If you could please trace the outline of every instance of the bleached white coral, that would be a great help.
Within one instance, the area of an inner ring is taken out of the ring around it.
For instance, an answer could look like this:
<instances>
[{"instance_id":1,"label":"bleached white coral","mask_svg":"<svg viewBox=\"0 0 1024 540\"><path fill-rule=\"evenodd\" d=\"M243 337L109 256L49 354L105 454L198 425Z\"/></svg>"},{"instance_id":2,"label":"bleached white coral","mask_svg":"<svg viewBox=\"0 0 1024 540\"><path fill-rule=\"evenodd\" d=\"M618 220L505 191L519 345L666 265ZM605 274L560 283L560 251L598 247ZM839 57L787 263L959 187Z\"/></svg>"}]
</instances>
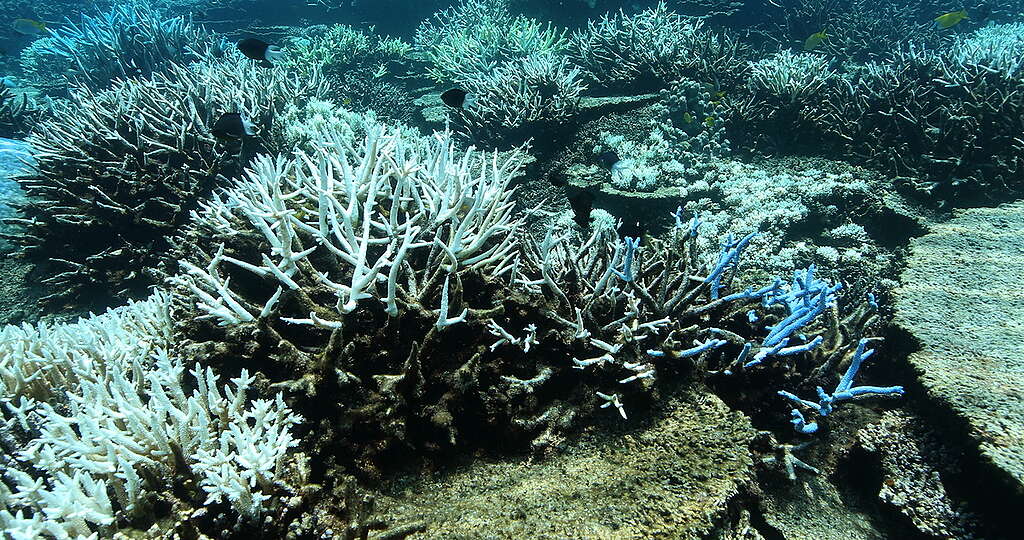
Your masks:
<instances>
[{"instance_id":1,"label":"bleached white coral","mask_svg":"<svg viewBox=\"0 0 1024 540\"><path fill-rule=\"evenodd\" d=\"M772 56L750 63L750 73L747 83L750 90L758 95L769 96L787 104L798 104L818 94L830 81L837 80L839 76L830 66L830 61L827 57L806 53L794 53L789 50L782 50Z\"/></svg>"},{"instance_id":2,"label":"bleached white coral","mask_svg":"<svg viewBox=\"0 0 1024 540\"><path fill-rule=\"evenodd\" d=\"M0 328L0 399L9 400L23 396L45 401L53 398L55 391L74 390L79 385L80 365L123 369L134 358L146 358L155 348L168 346L171 334L171 323L168 312L169 297L163 293L158 293L148 300L131 302L126 306L109 310L103 314L81 319L77 323L52 325L45 323L37 325L24 324L20 326L8 325Z\"/></svg>"},{"instance_id":3,"label":"bleached white coral","mask_svg":"<svg viewBox=\"0 0 1024 540\"><path fill-rule=\"evenodd\" d=\"M660 2L654 7L629 15L622 11L607 14L597 21L589 21L587 27L574 33L570 41L569 50L574 62L584 68L592 81L603 86L624 85L634 87L654 82L659 86L687 77L706 79L732 78L742 70L738 42L727 34L719 35L704 29L702 20L684 16L668 8L666 2Z\"/></svg>"},{"instance_id":4,"label":"bleached white coral","mask_svg":"<svg viewBox=\"0 0 1024 540\"><path fill-rule=\"evenodd\" d=\"M253 380L245 370L222 389L213 370L196 365L187 384L183 379L184 364L171 356L170 296L158 292L152 298L68 325L4 327L0 358L5 368L3 394L7 406L2 413L6 432L16 425L33 438L15 455L24 466L5 466L3 477L12 484L0 487L5 510L0 511L0 524L14 536L85 537L107 530L117 517L137 515L147 506L148 494L190 476L208 494L207 503L224 501L249 519L260 513L271 492L281 487L286 458L297 443L289 428L300 420L277 395L275 400L248 400L247 392ZM29 394L39 397L39 401L26 399Z\"/></svg>"},{"instance_id":5,"label":"bleached white coral","mask_svg":"<svg viewBox=\"0 0 1024 540\"><path fill-rule=\"evenodd\" d=\"M997 72L1009 77L1015 76L1024 64L1024 23L1010 23L1008 24L992 24L979 29L966 37L959 37L951 49L952 57L962 64L982 66L991 71Z\"/></svg>"},{"instance_id":6,"label":"bleached white coral","mask_svg":"<svg viewBox=\"0 0 1024 540\"><path fill-rule=\"evenodd\" d=\"M720 162L702 181L691 184L690 193L695 199L687 205L688 210L698 213L702 220L702 237L696 240L706 253L714 249L715 238L730 233L737 234L743 231L757 230L762 233L750 243L760 249L750 251L747 258L753 265L775 273L781 273L801 264L816 263L825 271L878 264L882 255L860 226L849 224L837 227L819 240L793 234L800 224L813 220L826 224L838 217L839 212L835 205L868 198L874 188L869 176L856 174L857 169L838 171L824 171L806 167L793 169L775 166L762 167L738 162Z\"/></svg>"},{"instance_id":7,"label":"bleached white coral","mask_svg":"<svg viewBox=\"0 0 1024 540\"><path fill-rule=\"evenodd\" d=\"M474 135L481 138L489 134L502 133L542 123L546 125L564 123L578 111L580 99L586 87L581 80L580 69L570 64L566 58L548 54L535 54L506 62L485 73L472 75L465 80L465 88L475 96L475 104L465 110L464 117Z\"/></svg>"},{"instance_id":8,"label":"bleached white coral","mask_svg":"<svg viewBox=\"0 0 1024 540\"><path fill-rule=\"evenodd\" d=\"M674 152L659 130L655 129L649 135L646 140L639 142L632 141L621 135L616 135L606 132L600 133L601 145L595 148L595 154L599 154L606 149L613 149L622 160L611 166L611 180L614 187L624 191L652 192L660 187L672 185L666 174L670 170L677 170L683 167L675 158Z\"/></svg>"},{"instance_id":9,"label":"bleached white coral","mask_svg":"<svg viewBox=\"0 0 1024 540\"><path fill-rule=\"evenodd\" d=\"M313 312L283 319L290 323L339 329L343 317L369 298L383 303L389 316L398 316L400 305L423 309L425 298L434 298L440 284L467 270L478 270L493 277L508 272L514 256L511 179L518 173L519 155L486 157L472 150L457 152L449 134L438 134L432 143L377 126L370 128L360 145L340 134L323 134L320 151L311 155L299 151L294 159L259 157L250 173L196 214L196 224L215 236L246 230L257 231L266 250L243 259L219 250L205 261L199 256L180 262L184 273L173 280L192 297L203 316L228 326L270 315L284 291L300 292L300 282L322 284L338 299L332 314ZM246 299L230 285L229 273L238 270L268 280L266 294L261 300ZM443 287L440 314L448 309Z\"/></svg>"},{"instance_id":10,"label":"bleached white coral","mask_svg":"<svg viewBox=\"0 0 1024 540\"><path fill-rule=\"evenodd\" d=\"M564 32L524 16L513 16L508 9L508 0L463 0L455 6L435 14L433 18L423 22L416 31L415 45L420 55L429 62L428 73L439 82L462 82L487 73L505 62L535 55L559 55L565 46Z\"/></svg>"}]
</instances>

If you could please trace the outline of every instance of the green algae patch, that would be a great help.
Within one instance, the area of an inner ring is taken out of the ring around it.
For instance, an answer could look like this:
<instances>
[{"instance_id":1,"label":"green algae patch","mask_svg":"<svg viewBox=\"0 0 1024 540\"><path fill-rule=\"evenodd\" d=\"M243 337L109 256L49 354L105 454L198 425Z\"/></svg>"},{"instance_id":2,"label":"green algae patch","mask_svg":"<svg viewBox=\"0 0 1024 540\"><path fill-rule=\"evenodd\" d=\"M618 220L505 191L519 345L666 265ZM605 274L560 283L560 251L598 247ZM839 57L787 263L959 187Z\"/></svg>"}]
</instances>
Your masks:
<instances>
[{"instance_id":1,"label":"green algae patch","mask_svg":"<svg viewBox=\"0 0 1024 540\"><path fill-rule=\"evenodd\" d=\"M1004 473L1017 493L1024 493L1024 326L1024 290L1020 285L1024 278L1024 203L1018 202L988 209L973 209L957 213L950 221L934 226L930 233L912 242L912 252L897 295L896 322L918 339L921 348L909 358L930 398L945 405L968 423L970 434L979 445L982 454Z\"/></svg>"},{"instance_id":2,"label":"green algae patch","mask_svg":"<svg viewBox=\"0 0 1024 540\"><path fill-rule=\"evenodd\" d=\"M755 433L746 417L727 408L716 396L691 390L669 400L646 421L639 418L623 421L617 417L565 448L563 452L541 459L505 459L481 458L450 471L395 481L377 499L379 514L390 524L422 523L420 532L409 538L702 538L722 522L730 502L752 477L752 462L747 446Z\"/></svg>"}]
</instances>

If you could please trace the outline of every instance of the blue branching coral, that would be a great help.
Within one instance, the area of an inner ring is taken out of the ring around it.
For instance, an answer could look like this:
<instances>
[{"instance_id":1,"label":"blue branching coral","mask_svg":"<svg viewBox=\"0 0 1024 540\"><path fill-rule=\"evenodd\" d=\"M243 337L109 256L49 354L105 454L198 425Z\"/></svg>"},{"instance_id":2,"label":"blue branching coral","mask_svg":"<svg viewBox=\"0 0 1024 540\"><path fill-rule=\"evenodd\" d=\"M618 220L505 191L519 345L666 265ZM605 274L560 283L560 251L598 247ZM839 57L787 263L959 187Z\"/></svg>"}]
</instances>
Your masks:
<instances>
[{"instance_id":1,"label":"blue branching coral","mask_svg":"<svg viewBox=\"0 0 1024 540\"><path fill-rule=\"evenodd\" d=\"M851 359L849 367L831 394L825 392L821 386L817 386L818 402L805 400L787 391L778 391L779 395L787 399L797 406L805 408L815 412L822 417L827 416L833 412L835 404L860 398L876 396L902 396L905 389L901 386L880 387L876 386L853 386L853 382L864 360L872 356L875 351L867 348L869 339L861 339ZM816 432L818 428L817 422L808 422L799 409L792 409L792 423L797 431L807 434Z\"/></svg>"}]
</instances>

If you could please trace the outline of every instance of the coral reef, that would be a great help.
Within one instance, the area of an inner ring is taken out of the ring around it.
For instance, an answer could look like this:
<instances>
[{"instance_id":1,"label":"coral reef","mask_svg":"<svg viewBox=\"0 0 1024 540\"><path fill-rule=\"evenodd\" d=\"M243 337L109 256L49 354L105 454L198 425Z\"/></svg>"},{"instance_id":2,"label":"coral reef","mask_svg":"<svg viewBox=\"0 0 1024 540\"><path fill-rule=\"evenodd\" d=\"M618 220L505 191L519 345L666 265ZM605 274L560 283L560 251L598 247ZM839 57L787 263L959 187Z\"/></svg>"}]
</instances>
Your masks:
<instances>
[{"instance_id":1,"label":"coral reef","mask_svg":"<svg viewBox=\"0 0 1024 540\"><path fill-rule=\"evenodd\" d=\"M264 131L269 131L275 114L287 105L317 95L317 81L299 80L277 70L268 74L236 54L226 59L174 67L148 78L123 80L107 91L76 90L67 103L58 104L54 114L42 121L28 138L36 161L33 170L18 179L30 198L17 222L25 228L10 239L23 247L25 255L58 263L59 272L44 278L58 290L49 299L57 303L77 300L87 305L98 298L101 305L116 298L136 297L157 279L151 272L167 254L169 237L186 220L190 209L218 183L218 177L235 175L257 143L267 150L275 150L273 139L219 143L208 130L223 112L246 112Z\"/></svg>"},{"instance_id":2,"label":"coral reef","mask_svg":"<svg viewBox=\"0 0 1024 540\"><path fill-rule=\"evenodd\" d=\"M171 356L170 296L160 292L149 298L70 325L8 326L0 329L0 396L4 404L1 437L6 451L17 456L17 462L7 461L0 486L0 520L6 532L17 537L85 537L114 528L116 523L146 514L157 500L170 497L169 487L191 478L196 502L205 496L205 504L224 503L249 520L282 505L280 493L290 489L282 480L290 450L296 443L289 428L299 420L281 400L250 400L245 396L254 379L244 372L222 391L212 370L198 366L190 372L194 380L183 384L183 363Z\"/></svg>"},{"instance_id":3,"label":"coral reef","mask_svg":"<svg viewBox=\"0 0 1024 540\"><path fill-rule=\"evenodd\" d=\"M996 17L1000 7L990 0L964 0L955 5L939 0L888 0L884 2L873 2L869 0L848 0L841 2L826 0L800 0L795 2L771 3L761 11L754 27L757 34L775 48L800 47L809 35L826 29L828 36L821 48L836 56L860 62L883 59L891 50L913 44L935 49L952 39L954 33L934 28L932 17L958 9L964 9L973 17Z\"/></svg>"},{"instance_id":4,"label":"coral reef","mask_svg":"<svg viewBox=\"0 0 1024 540\"><path fill-rule=\"evenodd\" d=\"M729 526L739 517L730 511L749 480L751 464L747 446L753 434L748 421L727 408L717 398L698 392L669 396L638 432L624 426L602 425L600 430L565 444L565 450L535 462L478 460L450 472L425 475L410 481L397 481L385 486L377 506L383 515L400 525L418 525L423 532L415 537L478 537L486 535L573 538L700 538Z\"/></svg>"},{"instance_id":5,"label":"coral reef","mask_svg":"<svg viewBox=\"0 0 1024 540\"><path fill-rule=\"evenodd\" d=\"M183 273L174 279L184 312L212 322L184 325L198 354L231 364L235 355L261 358L262 371L305 403L300 412L333 428L318 445L344 445L351 465L372 477L387 460L410 450L435 451L460 445L529 444L538 452L558 442L568 428L602 407L626 418L631 404L641 407L657 393L661 373L669 380L698 366L716 370L741 368L748 352L758 359L803 357L827 376L864 330L866 315L859 311L841 324L832 315L816 322L820 309L791 325L777 304L795 293L775 279L760 288L736 289L739 258L754 234L724 241L716 257L704 257L695 248L699 219L682 221L666 240L617 237L614 230L599 227L587 234L555 229L536 244L518 234L508 184L518 173L516 155L486 158L453 150L449 134L423 140L379 126L370 126L358 146L351 143L352 130L318 135L319 151L286 158L259 158L250 174L201 207L187 240L204 247L181 260ZM756 345L763 330L783 323L788 328L779 339ZM323 395L345 394L342 405L324 408ZM821 328L817 339L802 338L826 323L845 330ZM498 433L500 440L480 440L480 433ZM756 326L745 312L759 311Z\"/></svg>"},{"instance_id":6,"label":"coral reef","mask_svg":"<svg viewBox=\"0 0 1024 540\"><path fill-rule=\"evenodd\" d=\"M962 538L967 536L967 516L954 506L953 498L946 489L942 473L955 467L947 451L942 448L939 435L928 430L907 413L899 411L887 411L880 420L858 431L857 436L860 447L869 452L878 455L885 475L878 495L880 499L898 508L923 533L936 538Z\"/></svg>"},{"instance_id":7,"label":"coral reef","mask_svg":"<svg viewBox=\"0 0 1024 540\"><path fill-rule=\"evenodd\" d=\"M886 211L885 179L867 170L825 160L765 160L756 165L733 161L718 162L698 181L688 184L685 196L687 209L700 215L704 223L705 238L699 241L703 250L714 248L712 239L728 233L739 234L743 231L756 230L764 233L752 242L756 249L747 256L751 266L769 274L780 274L792 268L815 264L823 274L842 278L851 289L861 294L868 292L880 293L895 286L896 282L886 275L896 264L895 258L885 251L865 228ZM864 217L854 219L842 209L853 208Z\"/></svg>"},{"instance_id":8,"label":"coral reef","mask_svg":"<svg viewBox=\"0 0 1024 540\"><path fill-rule=\"evenodd\" d=\"M621 161L611 168L611 183L615 189L625 192L652 192L664 188L680 188L679 193L684 195L688 185L703 178L718 157L726 156L731 151L730 142L724 138L724 108L711 89L694 81L683 79L660 91L659 100L652 108L653 128L645 133L645 126L626 134L601 132L599 145L594 148L594 156L608 150L614 150Z\"/></svg>"},{"instance_id":9,"label":"coral reef","mask_svg":"<svg viewBox=\"0 0 1024 540\"><path fill-rule=\"evenodd\" d=\"M69 86L80 86L95 90L110 87L116 79L146 77L166 69L175 64L186 64L222 54L226 46L224 42L182 17L165 18L162 14L144 4L118 5L111 10L93 15L83 14L79 23L68 22L50 30L46 36L35 41L21 53L21 63L26 79L32 84L56 95L65 95Z\"/></svg>"},{"instance_id":10,"label":"coral reef","mask_svg":"<svg viewBox=\"0 0 1024 540\"><path fill-rule=\"evenodd\" d=\"M38 119L39 112L35 105L24 92L18 95L4 86L0 91L0 137L6 138L21 137L28 133Z\"/></svg>"},{"instance_id":11,"label":"coral reef","mask_svg":"<svg viewBox=\"0 0 1024 540\"><path fill-rule=\"evenodd\" d=\"M1024 86L1019 69L1020 25L995 25L958 40L948 49L938 51L911 46L893 52L888 59L863 65L847 65L840 73L822 56L784 52L756 63L746 86L747 98L732 103L730 139L747 147L766 146L777 150L825 143L850 159L899 177L901 183L937 205L968 205L1020 190L1020 172L1024 158L1022 111L1024 107ZM752 141L741 136L756 133Z\"/></svg>"},{"instance_id":12,"label":"coral reef","mask_svg":"<svg viewBox=\"0 0 1024 540\"><path fill-rule=\"evenodd\" d=\"M338 24L329 27L315 26L304 29L301 35L287 39L285 46L288 52L282 63L285 68L303 74L315 72L324 80L325 98L356 111L371 111L393 121L409 122L413 117L412 94L408 64L412 62L411 53L412 46L400 39L375 34L372 26L363 31L348 25Z\"/></svg>"},{"instance_id":13,"label":"coral reef","mask_svg":"<svg viewBox=\"0 0 1024 540\"><path fill-rule=\"evenodd\" d=\"M579 109L580 98L586 87L581 81L579 68L571 65L566 58L537 54L506 62L492 69L489 73L470 76L465 80L464 88L474 96L475 102L471 107L453 111L458 127L478 143L504 146L523 142L542 129L551 130L566 125Z\"/></svg>"},{"instance_id":14,"label":"coral reef","mask_svg":"<svg viewBox=\"0 0 1024 540\"><path fill-rule=\"evenodd\" d=\"M969 17L944 30L931 21L952 7L935 0L641 1L458 0L444 3L320 1L301 6L254 0L131 0L56 22L18 21L12 40L25 73L8 75L0 92L0 135L25 136L31 164L3 204L3 290L19 297L0 316L26 322L0 328L0 525L13 537L364 538L491 536L759 538L1002 537L1022 496L1016 329L1020 204L963 213L919 240L926 212L1002 199L1024 188L1024 25L991 0L968 0ZM282 47L265 61L230 44L242 35ZM227 113L239 113L245 136L211 129ZM126 306L68 323L75 313L126 302ZM23 308L38 292L50 314Z\"/></svg>"},{"instance_id":15,"label":"coral reef","mask_svg":"<svg viewBox=\"0 0 1024 540\"><path fill-rule=\"evenodd\" d=\"M729 33L718 33L705 30L699 19L688 19L670 10L663 1L654 6L635 15L627 15L623 12L603 16L599 21L590 21L586 29L574 32L569 44L569 53L573 60L584 69L590 84L611 89L629 88L635 91L663 88L682 78L711 82L722 87L730 86L741 78L744 70L743 51L738 41Z\"/></svg>"},{"instance_id":16,"label":"coral reef","mask_svg":"<svg viewBox=\"0 0 1024 540\"><path fill-rule=\"evenodd\" d=\"M513 16L508 9L507 0L461 0L456 6L436 13L432 19L425 20L416 31L415 44L417 52L428 63L427 72L439 83L460 84L469 79L487 73L497 66L522 58L541 56L558 56L564 51L566 44L564 32L524 16Z\"/></svg>"},{"instance_id":17,"label":"coral reef","mask_svg":"<svg viewBox=\"0 0 1024 540\"><path fill-rule=\"evenodd\" d=\"M465 0L454 7L437 13L433 19L423 22L417 30L415 43L418 56L427 62L427 72L439 83L458 86L471 93L473 97L466 108L448 111L455 123L454 128L478 143L505 147L520 144L538 133L558 128L577 112L580 98L586 87L582 81L581 72L565 55L566 40L562 31L528 18L511 14L504 0Z\"/></svg>"}]
</instances>

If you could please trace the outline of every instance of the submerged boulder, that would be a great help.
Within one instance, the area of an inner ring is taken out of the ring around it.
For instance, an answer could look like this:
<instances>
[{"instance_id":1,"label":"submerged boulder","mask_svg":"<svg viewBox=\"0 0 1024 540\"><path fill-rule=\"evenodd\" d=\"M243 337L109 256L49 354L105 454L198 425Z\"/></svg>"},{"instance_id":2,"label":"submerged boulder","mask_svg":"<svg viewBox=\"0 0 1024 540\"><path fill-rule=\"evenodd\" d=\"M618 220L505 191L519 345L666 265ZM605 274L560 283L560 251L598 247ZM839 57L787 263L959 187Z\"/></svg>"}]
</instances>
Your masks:
<instances>
[{"instance_id":1,"label":"submerged boulder","mask_svg":"<svg viewBox=\"0 0 1024 540\"><path fill-rule=\"evenodd\" d=\"M1004 473L1012 488L1019 494L1024 494L1024 287L1024 201L996 207L961 211L951 220L934 226L930 233L913 241L907 268L903 274L903 286L897 291L896 322L920 341L920 349L909 357L910 362L920 373L920 380L932 400L946 406L965 421L983 456Z\"/></svg>"},{"instance_id":2,"label":"submerged boulder","mask_svg":"<svg viewBox=\"0 0 1024 540\"><path fill-rule=\"evenodd\" d=\"M729 526L729 504L752 478L753 468L748 446L755 433L744 415L730 410L715 396L693 389L665 403L650 419L613 420L621 427L597 430L558 454L532 463L530 459L479 459L456 470L410 480L397 481L376 501L386 521L399 527L414 526L421 533L410 538L704 538L711 532Z\"/></svg>"}]
</instances>

